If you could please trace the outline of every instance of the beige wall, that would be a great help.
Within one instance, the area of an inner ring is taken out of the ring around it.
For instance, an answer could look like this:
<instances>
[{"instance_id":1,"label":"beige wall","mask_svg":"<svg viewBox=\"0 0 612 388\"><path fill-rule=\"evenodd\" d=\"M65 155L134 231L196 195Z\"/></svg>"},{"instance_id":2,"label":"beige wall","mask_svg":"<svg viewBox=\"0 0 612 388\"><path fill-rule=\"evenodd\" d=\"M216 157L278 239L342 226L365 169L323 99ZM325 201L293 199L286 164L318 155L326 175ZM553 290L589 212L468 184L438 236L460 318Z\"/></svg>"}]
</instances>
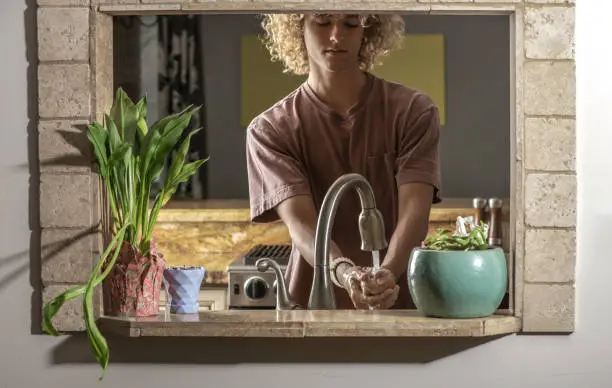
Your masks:
<instances>
[{"instance_id":1,"label":"beige wall","mask_svg":"<svg viewBox=\"0 0 612 388\"><path fill-rule=\"evenodd\" d=\"M568 387L609 388L612 384L609 368L612 351L611 312L606 306L611 292L612 254L607 229L612 221L612 184L609 177L612 166L612 154L608 151L612 140L609 122L612 59L606 49L612 26L608 19L612 5L600 0L581 0L577 14L580 32L578 43L578 141L577 308L576 332L570 336L511 336L458 353L431 364L395 363L404 354L432 353L432 348L458 348L455 341L434 347L430 341L388 341L379 345L363 340L303 341L283 351L284 341L173 340L169 339L129 341L111 339L111 367L103 386L112 387L269 387L282 386L303 387L322 386L347 387L377 385L443 388L450 387ZM30 229L38 220L37 173L30 174L29 163L36 162L36 114L35 11L33 1L28 0L29 9L22 1L4 1L0 7L0 46L2 50L0 103L0 176L3 187L0 205L0 305L2 312L0 339L0 384L2 388L41 387L97 387L98 366L91 362L87 342L83 336L58 338L30 334L32 296L39 278L38 232ZM378 352L388 363L360 365L341 363L313 364L323 357L337 361L366 359L358 354ZM229 350L236 356L219 357L220 352ZM255 364L259 357L264 357L265 365ZM282 362L306 360L311 363Z\"/></svg>"}]
</instances>

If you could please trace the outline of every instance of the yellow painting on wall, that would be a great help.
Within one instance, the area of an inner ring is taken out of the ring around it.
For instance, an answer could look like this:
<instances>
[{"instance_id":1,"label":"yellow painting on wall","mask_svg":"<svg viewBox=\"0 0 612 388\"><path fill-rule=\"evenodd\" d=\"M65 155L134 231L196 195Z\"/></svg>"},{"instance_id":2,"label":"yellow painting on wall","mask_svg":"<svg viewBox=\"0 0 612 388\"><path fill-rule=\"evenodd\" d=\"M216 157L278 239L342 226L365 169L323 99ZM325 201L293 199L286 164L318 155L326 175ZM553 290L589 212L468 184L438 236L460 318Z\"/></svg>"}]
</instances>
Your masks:
<instances>
[{"instance_id":1,"label":"yellow painting on wall","mask_svg":"<svg viewBox=\"0 0 612 388\"><path fill-rule=\"evenodd\" d=\"M405 85L422 91L430 96L439 107L441 124L445 126L445 72L444 39L443 34L406 34L401 49L395 51L385 58L382 65L374 69L373 74L379 77ZM297 76L290 73L282 73L283 66L278 62L272 62L267 50L257 35L244 35L241 42L241 124L246 127L252 119L298 87L305 80L307 76Z\"/></svg>"}]
</instances>

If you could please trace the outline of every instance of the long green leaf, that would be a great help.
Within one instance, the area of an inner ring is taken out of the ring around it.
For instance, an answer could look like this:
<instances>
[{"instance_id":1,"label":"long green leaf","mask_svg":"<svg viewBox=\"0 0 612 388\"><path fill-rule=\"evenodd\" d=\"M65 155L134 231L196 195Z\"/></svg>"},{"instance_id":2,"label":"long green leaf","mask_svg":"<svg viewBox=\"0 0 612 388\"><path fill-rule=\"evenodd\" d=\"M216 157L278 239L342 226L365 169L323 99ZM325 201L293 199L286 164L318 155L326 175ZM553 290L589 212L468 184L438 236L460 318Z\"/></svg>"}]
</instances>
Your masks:
<instances>
[{"instance_id":1,"label":"long green leaf","mask_svg":"<svg viewBox=\"0 0 612 388\"><path fill-rule=\"evenodd\" d=\"M56 336L63 334L61 332L57 331L52 322L52 319L62 307L67 302L85 293L88 285L80 285L71 288L58 295L46 303L43 309L42 329L47 333ZM121 230L113 239L100 259L98 263L104 263L104 262L114 247L121 239ZM101 277L96 276L99 271L92 271L92 277L95 277L94 287L96 286L107 276ZM113 267L109 264L108 269L109 270ZM108 274L109 271L104 271Z\"/></svg>"},{"instance_id":2,"label":"long green leaf","mask_svg":"<svg viewBox=\"0 0 612 388\"><path fill-rule=\"evenodd\" d=\"M173 183L175 186L186 181L193 175L194 175L201 166L203 164L208 161L208 158L199 160L184 165L181 171L175 179Z\"/></svg>"},{"instance_id":3,"label":"long green leaf","mask_svg":"<svg viewBox=\"0 0 612 388\"><path fill-rule=\"evenodd\" d=\"M115 123L122 140L131 145L134 145L140 108L133 102L122 88L118 88L116 95L116 100L110 112L110 116Z\"/></svg>"},{"instance_id":4,"label":"long green leaf","mask_svg":"<svg viewBox=\"0 0 612 388\"><path fill-rule=\"evenodd\" d=\"M57 331L52 322L52 319L65 303L81 295L85 292L86 286L84 285L80 285L71 288L60 294L50 301L46 303L43 310L42 325L43 331L54 336L58 336L63 334Z\"/></svg>"},{"instance_id":5,"label":"long green leaf","mask_svg":"<svg viewBox=\"0 0 612 388\"><path fill-rule=\"evenodd\" d=\"M164 196L161 201L161 207L165 206L166 204L171 198L175 192L179 184L187 181L191 176L197 172L201 165L208 161L208 158L189 163L184 166L182 170L174 179L171 186L167 183L165 191Z\"/></svg>"},{"instance_id":6,"label":"long green leaf","mask_svg":"<svg viewBox=\"0 0 612 388\"><path fill-rule=\"evenodd\" d=\"M108 143L109 147L108 148L110 154L114 153L121 145L123 142L118 130L117 126L114 120L110 116L106 116L107 125L108 129L108 137L109 135Z\"/></svg>"},{"instance_id":7,"label":"long green leaf","mask_svg":"<svg viewBox=\"0 0 612 388\"><path fill-rule=\"evenodd\" d=\"M166 157L175 147L182 134L189 124L193 115L200 109L198 108L193 108L183 114L174 120L172 120L164 127L162 135L162 141L160 144L159 150L157 151L158 157Z\"/></svg>"},{"instance_id":8,"label":"long green leaf","mask_svg":"<svg viewBox=\"0 0 612 388\"><path fill-rule=\"evenodd\" d=\"M112 168L118 168L122 170L125 170L127 164L129 164L129 158L131 155L131 148L129 144L125 143L121 143L110 155L109 164Z\"/></svg>"},{"instance_id":9,"label":"long green leaf","mask_svg":"<svg viewBox=\"0 0 612 388\"><path fill-rule=\"evenodd\" d=\"M97 326L93 309L93 290L95 286L104 280L114 265L121 249L121 242L129 224L126 224L117 234L110 244L104 256L99 260L93 273L86 287L83 300L83 306L85 322L88 336L90 340L90 344L97 360L102 369L102 373L99 380L103 379L105 375L109 360L109 350L107 342ZM114 254L106 269L102 274L98 276L107 256L110 252L110 249L114 249Z\"/></svg>"},{"instance_id":10,"label":"long green leaf","mask_svg":"<svg viewBox=\"0 0 612 388\"><path fill-rule=\"evenodd\" d=\"M145 158L145 156L148 152L148 151L155 146L151 144L153 133L157 133L160 137L164 134L164 130L170 122L179 118L193 108L189 106L182 111L171 115L169 115L164 117L155 122L150 128L142 144L140 155L141 155L141 158Z\"/></svg>"},{"instance_id":11,"label":"long green leaf","mask_svg":"<svg viewBox=\"0 0 612 388\"><path fill-rule=\"evenodd\" d=\"M183 141L181 145L176 153L168 170L167 174L166 183L166 187L176 184L173 182L181 171L185 162L185 159L190 147L190 143L192 136L199 132L202 128L199 128L190 132Z\"/></svg>"},{"instance_id":12,"label":"long green leaf","mask_svg":"<svg viewBox=\"0 0 612 388\"><path fill-rule=\"evenodd\" d=\"M136 107L138 119L146 119L147 115L148 103L148 97L145 95L136 105Z\"/></svg>"},{"instance_id":13,"label":"long green leaf","mask_svg":"<svg viewBox=\"0 0 612 388\"><path fill-rule=\"evenodd\" d=\"M108 178L108 156L109 152L107 146L108 133L99 123L95 122L88 126L87 136L93 148L94 154L96 158L101 174L105 179Z\"/></svg>"}]
</instances>

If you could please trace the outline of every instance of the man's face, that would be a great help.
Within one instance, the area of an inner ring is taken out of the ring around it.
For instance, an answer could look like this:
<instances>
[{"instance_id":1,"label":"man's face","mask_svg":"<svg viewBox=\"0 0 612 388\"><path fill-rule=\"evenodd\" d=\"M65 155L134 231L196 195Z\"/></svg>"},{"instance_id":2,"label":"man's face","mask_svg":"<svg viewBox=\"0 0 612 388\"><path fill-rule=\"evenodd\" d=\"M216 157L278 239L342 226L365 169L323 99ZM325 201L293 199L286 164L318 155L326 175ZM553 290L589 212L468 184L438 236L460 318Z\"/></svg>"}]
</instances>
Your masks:
<instances>
[{"instance_id":1,"label":"man's face","mask_svg":"<svg viewBox=\"0 0 612 388\"><path fill-rule=\"evenodd\" d=\"M324 70L336 72L346 70L353 70L359 66L359 56L364 30L361 25L359 16L352 14L307 14L304 21L304 39L309 58L310 67L315 66Z\"/></svg>"}]
</instances>

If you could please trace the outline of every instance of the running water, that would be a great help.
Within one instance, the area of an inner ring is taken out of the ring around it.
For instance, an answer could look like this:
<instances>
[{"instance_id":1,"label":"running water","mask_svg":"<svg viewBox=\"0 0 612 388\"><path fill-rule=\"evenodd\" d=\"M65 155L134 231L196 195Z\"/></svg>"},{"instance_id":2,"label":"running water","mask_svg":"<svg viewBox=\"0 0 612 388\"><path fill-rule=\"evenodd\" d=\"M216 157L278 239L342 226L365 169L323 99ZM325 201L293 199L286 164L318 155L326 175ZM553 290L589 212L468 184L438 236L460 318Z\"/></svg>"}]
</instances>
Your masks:
<instances>
[{"instance_id":1,"label":"running water","mask_svg":"<svg viewBox=\"0 0 612 388\"><path fill-rule=\"evenodd\" d=\"M380 256L379 251L375 250L376 251L372 251L373 267L373 272L376 273L380 268ZM370 310L374 310L377 309L373 306L370 306L369 308Z\"/></svg>"},{"instance_id":2,"label":"running water","mask_svg":"<svg viewBox=\"0 0 612 388\"><path fill-rule=\"evenodd\" d=\"M377 272L380 268L380 256L379 251L375 250L376 251L372 251L373 264L374 272Z\"/></svg>"}]
</instances>

